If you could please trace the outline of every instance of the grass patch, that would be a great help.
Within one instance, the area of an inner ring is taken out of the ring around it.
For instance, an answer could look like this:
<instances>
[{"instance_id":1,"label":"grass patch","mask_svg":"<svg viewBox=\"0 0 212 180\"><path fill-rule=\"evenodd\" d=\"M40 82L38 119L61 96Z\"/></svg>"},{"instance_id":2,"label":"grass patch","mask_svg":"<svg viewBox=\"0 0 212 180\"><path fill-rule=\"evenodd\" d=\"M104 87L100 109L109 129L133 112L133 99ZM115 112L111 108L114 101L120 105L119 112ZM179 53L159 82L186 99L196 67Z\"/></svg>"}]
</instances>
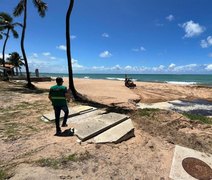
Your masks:
<instances>
[{"instance_id":1,"label":"grass patch","mask_svg":"<svg viewBox=\"0 0 212 180\"><path fill-rule=\"evenodd\" d=\"M148 116L149 117L156 112L161 111L159 109L145 108L143 109L139 109L138 111L138 115L141 116Z\"/></svg>"},{"instance_id":2,"label":"grass patch","mask_svg":"<svg viewBox=\"0 0 212 180\"><path fill-rule=\"evenodd\" d=\"M16 106L16 109L20 110L29 109L27 108L32 108L32 105L34 105L28 102L22 102Z\"/></svg>"},{"instance_id":3,"label":"grass patch","mask_svg":"<svg viewBox=\"0 0 212 180\"><path fill-rule=\"evenodd\" d=\"M8 138L12 140L15 140L19 134L18 129L18 124L16 123L10 123L6 125L5 129L6 129L4 133L4 135Z\"/></svg>"},{"instance_id":4,"label":"grass patch","mask_svg":"<svg viewBox=\"0 0 212 180\"><path fill-rule=\"evenodd\" d=\"M5 180L7 177L7 175L5 171L1 169L0 170L0 180Z\"/></svg>"},{"instance_id":5,"label":"grass patch","mask_svg":"<svg viewBox=\"0 0 212 180\"><path fill-rule=\"evenodd\" d=\"M64 157L62 157L58 159L48 158L44 158L37 161L35 163L42 167L50 167L56 169L60 168L61 167L65 167L71 163L75 162L79 162L83 161L88 160L93 157L87 150L85 153L82 153L78 155L76 154L75 153Z\"/></svg>"},{"instance_id":6,"label":"grass patch","mask_svg":"<svg viewBox=\"0 0 212 180\"><path fill-rule=\"evenodd\" d=\"M27 125L26 127L34 132L38 132L39 130L35 127L31 125Z\"/></svg>"},{"instance_id":7,"label":"grass patch","mask_svg":"<svg viewBox=\"0 0 212 180\"><path fill-rule=\"evenodd\" d=\"M206 124L212 124L212 118L207 117L202 115L192 114L188 113L184 113L182 114L191 120L198 121L200 121Z\"/></svg>"}]
</instances>

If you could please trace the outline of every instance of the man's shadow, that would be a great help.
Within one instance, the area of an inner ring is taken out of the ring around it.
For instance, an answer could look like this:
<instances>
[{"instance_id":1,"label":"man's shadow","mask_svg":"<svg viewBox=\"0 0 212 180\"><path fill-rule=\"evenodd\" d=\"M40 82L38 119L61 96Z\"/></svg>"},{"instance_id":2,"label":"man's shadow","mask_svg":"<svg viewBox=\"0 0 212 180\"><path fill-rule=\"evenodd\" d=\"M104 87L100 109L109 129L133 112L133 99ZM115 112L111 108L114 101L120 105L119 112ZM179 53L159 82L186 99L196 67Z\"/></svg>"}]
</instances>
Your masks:
<instances>
[{"instance_id":1,"label":"man's shadow","mask_svg":"<svg viewBox=\"0 0 212 180\"><path fill-rule=\"evenodd\" d=\"M58 135L56 136L66 137L70 136L74 136L74 129L70 128L71 129L67 129Z\"/></svg>"}]
</instances>

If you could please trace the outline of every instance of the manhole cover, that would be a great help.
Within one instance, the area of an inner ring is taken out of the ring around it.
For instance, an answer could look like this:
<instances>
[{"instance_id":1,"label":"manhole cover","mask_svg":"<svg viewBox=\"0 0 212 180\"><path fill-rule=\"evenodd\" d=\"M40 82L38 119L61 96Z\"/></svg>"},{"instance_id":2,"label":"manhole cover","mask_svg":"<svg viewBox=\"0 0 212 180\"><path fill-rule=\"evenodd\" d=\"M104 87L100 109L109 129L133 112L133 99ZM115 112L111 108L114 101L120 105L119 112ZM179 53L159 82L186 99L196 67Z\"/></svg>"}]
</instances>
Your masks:
<instances>
[{"instance_id":1,"label":"manhole cover","mask_svg":"<svg viewBox=\"0 0 212 180\"><path fill-rule=\"evenodd\" d=\"M186 172L193 177L200 180L211 180L212 178L212 170L209 165L202 161L198 159L190 157L183 159L182 164L183 167Z\"/></svg>"}]
</instances>

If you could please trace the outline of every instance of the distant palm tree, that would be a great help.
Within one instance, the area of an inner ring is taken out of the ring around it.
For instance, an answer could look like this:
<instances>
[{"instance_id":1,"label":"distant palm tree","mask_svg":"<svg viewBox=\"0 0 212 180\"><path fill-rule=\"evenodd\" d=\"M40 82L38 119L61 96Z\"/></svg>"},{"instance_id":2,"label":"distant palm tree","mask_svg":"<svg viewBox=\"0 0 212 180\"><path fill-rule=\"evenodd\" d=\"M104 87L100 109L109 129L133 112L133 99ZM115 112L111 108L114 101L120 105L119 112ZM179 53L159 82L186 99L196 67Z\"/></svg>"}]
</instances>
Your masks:
<instances>
[{"instance_id":1,"label":"distant palm tree","mask_svg":"<svg viewBox=\"0 0 212 180\"><path fill-rule=\"evenodd\" d=\"M11 53L10 53L8 58L7 59L8 63L12 65L16 68L16 75L19 75L18 70L19 69L21 75L21 66L23 66L24 65L23 60L23 59L19 54L18 52L13 52Z\"/></svg>"},{"instance_id":2,"label":"distant palm tree","mask_svg":"<svg viewBox=\"0 0 212 180\"><path fill-rule=\"evenodd\" d=\"M0 40L4 38L3 37L4 33L3 34L4 27L6 23L6 21L3 16L0 16Z\"/></svg>"},{"instance_id":3,"label":"distant palm tree","mask_svg":"<svg viewBox=\"0 0 212 180\"><path fill-rule=\"evenodd\" d=\"M1 34L6 36L5 40L4 41L2 55L2 63L4 68L5 66L5 52L6 46L9 36L10 32L12 32L14 38L18 38L18 34L16 30L14 29L16 25L23 26L19 23L13 23L13 19L9 14L2 12L0 14L2 24L1 22L1 24L0 31L1 29ZM4 69L4 76L6 76L6 72Z\"/></svg>"},{"instance_id":4,"label":"distant palm tree","mask_svg":"<svg viewBox=\"0 0 212 180\"><path fill-rule=\"evenodd\" d=\"M34 87L31 82L29 70L27 58L25 51L24 45L25 33L26 29L27 13L27 6L28 0L20 0L20 1L16 7L15 8L13 14L15 16L19 16L24 12L23 26L21 40L21 48L25 64L27 77L27 82L28 80L27 86L28 88L32 88ZM32 1L34 5L37 9L40 16L43 17L45 16L45 13L47 9L47 4L45 3L41 0L32 0Z\"/></svg>"},{"instance_id":5,"label":"distant palm tree","mask_svg":"<svg viewBox=\"0 0 212 180\"><path fill-rule=\"evenodd\" d=\"M69 88L72 92L74 98L77 99L78 99L77 91L76 90L74 84L73 77L72 62L71 51L70 34L70 17L74 4L74 0L70 0L70 2L66 15L66 42L67 50L66 48L67 56L68 64L69 80Z\"/></svg>"}]
</instances>

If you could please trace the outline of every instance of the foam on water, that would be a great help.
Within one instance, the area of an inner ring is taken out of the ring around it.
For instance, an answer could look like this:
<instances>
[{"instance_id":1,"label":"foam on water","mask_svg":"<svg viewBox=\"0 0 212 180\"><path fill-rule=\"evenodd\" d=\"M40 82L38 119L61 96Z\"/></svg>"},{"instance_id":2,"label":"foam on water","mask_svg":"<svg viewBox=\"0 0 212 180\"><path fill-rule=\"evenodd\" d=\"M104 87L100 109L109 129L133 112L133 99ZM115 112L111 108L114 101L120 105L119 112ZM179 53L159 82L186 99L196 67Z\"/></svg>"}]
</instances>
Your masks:
<instances>
[{"instance_id":1,"label":"foam on water","mask_svg":"<svg viewBox=\"0 0 212 180\"><path fill-rule=\"evenodd\" d=\"M84 76L84 79L90 79L90 77L88 76Z\"/></svg>"},{"instance_id":2,"label":"foam on water","mask_svg":"<svg viewBox=\"0 0 212 180\"><path fill-rule=\"evenodd\" d=\"M126 79L124 78L120 78L110 77L106 77L106 79L110 80L114 80L123 81Z\"/></svg>"},{"instance_id":3,"label":"foam on water","mask_svg":"<svg viewBox=\"0 0 212 180\"><path fill-rule=\"evenodd\" d=\"M165 81L166 83L171 84L185 85L195 85L198 83L196 82L186 82L172 81Z\"/></svg>"}]
</instances>

